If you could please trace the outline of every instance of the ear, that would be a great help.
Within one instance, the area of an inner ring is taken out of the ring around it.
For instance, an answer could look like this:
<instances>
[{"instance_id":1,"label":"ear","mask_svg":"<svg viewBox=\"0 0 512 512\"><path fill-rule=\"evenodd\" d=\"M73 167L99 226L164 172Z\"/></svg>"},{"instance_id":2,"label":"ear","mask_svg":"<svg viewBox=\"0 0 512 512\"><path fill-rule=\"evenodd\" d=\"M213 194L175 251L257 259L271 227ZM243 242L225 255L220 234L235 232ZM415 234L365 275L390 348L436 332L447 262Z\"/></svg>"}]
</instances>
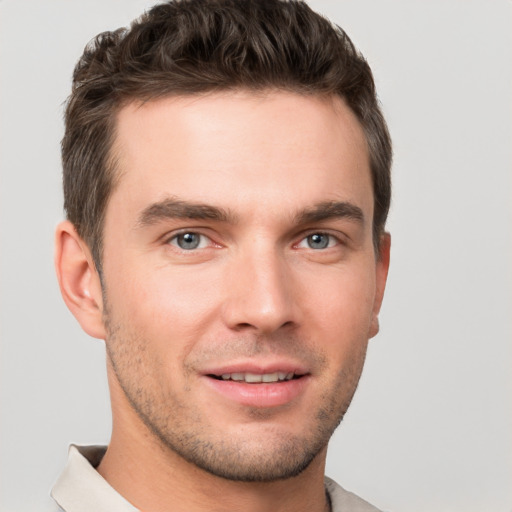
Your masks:
<instances>
[{"instance_id":1,"label":"ear","mask_svg":"<svg viewBox=\"0 0 512 512\"><path fill-rule=\"evenodd\" d=\"M94 338L105 339L105 330L103 322L103 300L101 282L88 247L78 234L73 224L67 220L57 226L55 239L55 267L62 296L68 308L78 321L85 332Z\"/></svg>"},{"instance_id":2,"label":"ear","mask_svg":"<svg viewBox=\"0 0 512 512\"><path fill-rule=\"evenodd\" d=\"M379 321L378 317L382 303L386 284L390 261L390 257L391 237L389 233L385 233L381 235L378 258L376 262L376 288L369 335L370 338L375 336L379 331Z\"/></svg>"}]
</instances>

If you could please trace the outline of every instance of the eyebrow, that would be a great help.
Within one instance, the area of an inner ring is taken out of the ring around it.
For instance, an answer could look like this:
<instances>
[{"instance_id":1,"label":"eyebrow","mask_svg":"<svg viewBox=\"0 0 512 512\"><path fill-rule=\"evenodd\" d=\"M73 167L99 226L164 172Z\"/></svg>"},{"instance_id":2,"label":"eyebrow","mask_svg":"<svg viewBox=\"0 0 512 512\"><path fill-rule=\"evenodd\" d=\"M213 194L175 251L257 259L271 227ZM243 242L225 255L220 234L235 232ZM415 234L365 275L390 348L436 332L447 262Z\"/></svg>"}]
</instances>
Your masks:
<instances>
[{"instance_id":1,"label":"eyebrow","mask_svg":"<svg viewBox=\"0 0 512 512\"><path fill-rule=\"evenodd\" d=\"M320 203L311 208L299 212L295 219L297 224L307 224L319 222L334 218L344 218L356 221L362 224L364 223L364 215L361 208L351 203L343 201L330 201Z\"/></svg>"},{"instance_id":2,"label":"eyebrow","mask_svg":"<svg viewBox=\"0 0 512 512\"><path fill-rule=\"evenodd\" d=\"M234 215L225 209L200 203L194 203L173 198L167 198L163 200L150 205L142 211L137 221L137 225L142 227L152 225L164 220L171 219L212 220L222 222L234 222Z\"/></svg>"},{"instance_id":3,"label":"eyebrow","mask_svg":"<svg viewBox=\"0 0 512 512\"><path fill-rule=\"evenodd\" d=\"M137 225L141 227L152 225L164 220L173 219L210 220L221 222L236 223L238 218L230 211L222 208L202 203L197 203L171 198L167 198L150 205L143 210L138 218ZM336 218L344 218L364 223L364 215L361 208L351 203L344 201L326 201L301 211L295 215L294 221L297 225L314 223Z\"/></svg>"}]
</instances>

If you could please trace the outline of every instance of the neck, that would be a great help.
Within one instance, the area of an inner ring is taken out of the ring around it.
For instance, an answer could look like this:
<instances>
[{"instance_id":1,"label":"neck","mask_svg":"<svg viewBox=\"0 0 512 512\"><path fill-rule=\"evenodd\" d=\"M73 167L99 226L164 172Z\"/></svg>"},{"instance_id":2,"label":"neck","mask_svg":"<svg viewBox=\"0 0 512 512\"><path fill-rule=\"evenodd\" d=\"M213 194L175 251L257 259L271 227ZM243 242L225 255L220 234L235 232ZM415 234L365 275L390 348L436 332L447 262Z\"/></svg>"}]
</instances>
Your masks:
<instances>
[{"instance_id":1,"label":"neck","mask_svg":"<svg viewBox=\"0 0 512 512\"><path fill-rule=\"evenodd\" d=\"M122 396L112 396L113 413L113 428L111 441L104 457L97 469L112 487L137 508L149 512L209 512L213 509L226 512L242 508L247 512L324 512L329 509L324 488L325 447L304 471L296 477L270 482L241 482L228 480L211 474L188 462L167 447L148 429L128 404L120 404L119 400L127 400Z\"/></svg>"}]
</instances>

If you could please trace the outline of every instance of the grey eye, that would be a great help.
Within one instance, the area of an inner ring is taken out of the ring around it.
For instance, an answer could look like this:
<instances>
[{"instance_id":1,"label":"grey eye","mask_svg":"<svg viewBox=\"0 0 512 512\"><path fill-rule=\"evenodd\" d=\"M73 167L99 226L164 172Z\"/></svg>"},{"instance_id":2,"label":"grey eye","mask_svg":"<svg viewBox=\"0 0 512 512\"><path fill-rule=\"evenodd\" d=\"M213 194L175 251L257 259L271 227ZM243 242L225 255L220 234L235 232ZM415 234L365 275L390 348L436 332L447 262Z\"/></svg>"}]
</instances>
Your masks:
<instances>
[{"instance_id":1,"label":"grey eye","mask_svg":"<svg viewBox=\"0 0 512 512\"><path fill-rule=\"evenodd\" d=\"M173 241L178 247L184 250L192 250L198 248L201 242L201 235L197 233L189 232L190 233L185 233L177 235Z\"/></svg>"},{"instance_id":2,"label":"grey eye","mask_svg":"<svg viewBox=\"0 0 512 512\"><path fill-rule=\"evenodd\" d=\"M307 237L307 242L308 246L312 249L324 249L329 247L330 241L330 235L321 233L315 233Z\"/></svg>"}]
</instances>

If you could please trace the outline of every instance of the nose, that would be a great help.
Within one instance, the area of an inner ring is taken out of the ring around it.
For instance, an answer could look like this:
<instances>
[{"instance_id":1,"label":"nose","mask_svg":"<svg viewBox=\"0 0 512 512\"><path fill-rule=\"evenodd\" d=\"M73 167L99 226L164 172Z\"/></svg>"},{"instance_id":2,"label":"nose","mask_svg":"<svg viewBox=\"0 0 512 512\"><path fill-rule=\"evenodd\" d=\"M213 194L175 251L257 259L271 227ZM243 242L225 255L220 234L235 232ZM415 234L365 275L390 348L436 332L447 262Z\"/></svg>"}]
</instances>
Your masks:
<instances>
[{"instance_id":1,"label":"nose","mask_svg":"<svg viewBox=\"0 0 512 512\"><path fill-rule=\"evenodd\" d=\"M291 269L283 256L274 249L270 248L265 250L253 250L248 254L240 254L235 261L231 261L227 271L228 275L225 281L225 287L226 296L223 309L224 322L231 329L236 331L251 330L258 334L271 334L280 329L296 326L299 320L296 291L294 287Z\"/></svg>"}]
</instances>

